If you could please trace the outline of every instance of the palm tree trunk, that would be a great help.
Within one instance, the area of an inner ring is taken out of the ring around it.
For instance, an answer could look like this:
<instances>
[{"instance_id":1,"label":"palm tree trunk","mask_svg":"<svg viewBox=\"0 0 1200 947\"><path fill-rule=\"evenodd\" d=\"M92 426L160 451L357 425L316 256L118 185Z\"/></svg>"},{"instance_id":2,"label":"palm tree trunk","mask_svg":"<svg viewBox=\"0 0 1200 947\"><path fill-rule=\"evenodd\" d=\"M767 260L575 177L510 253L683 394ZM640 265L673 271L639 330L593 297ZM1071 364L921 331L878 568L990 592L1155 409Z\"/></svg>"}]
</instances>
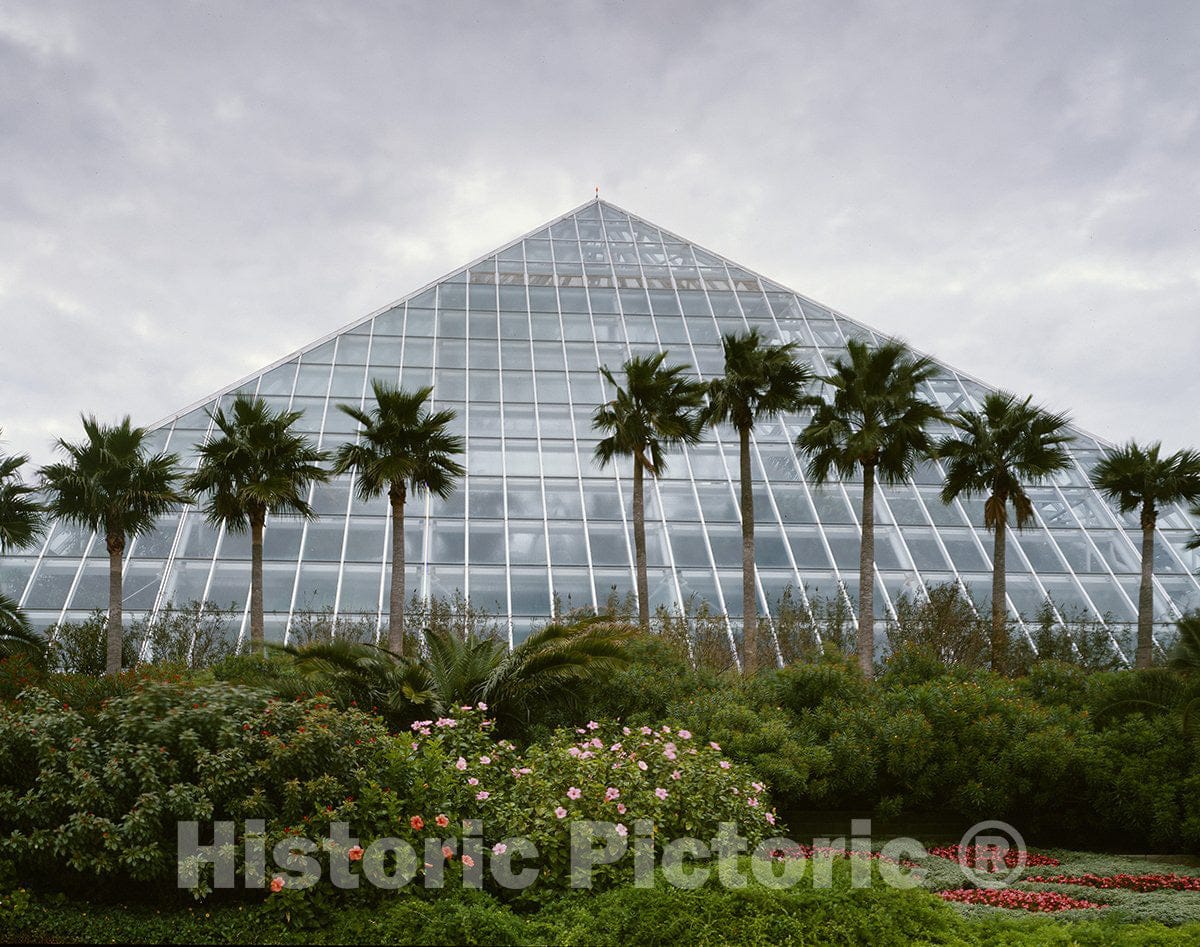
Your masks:
<instances>
[{"instance_id":1,"label":"palm tree trunk","mask_svg":"<svg viewBox=\"0 0 1200 947\"><path fill-rule=\"evenodd\" d=\"M388 650L397 655L403 655L405 638L403 609L405 598L405 579L406 567L405 556L404 523L406 493L404 484L393 487L389 493L392 516L392 568L389 604L388 637Z\"/></svg>"},{"instance_id":2,"label":"palm tree trunk","mask_svg":"<svg viewBox=\"0 0 1200 947\"><path fill-rule=\"evenodd\" d=\"M742 530L743 612L743 669L745 673L753 673L760 664L755 586L755 556L753 499L749 437L749 427L743 427L739 429L740 445L740 495Z\"/></svg>"},{"instance_id":3,"label":"palm tree trunk","mask_svg":"<svg viewBox=\"0 0 1200 947\"><path fill-rule=\"evenodd\" d=\"M635 553L636 584L639 626L645 631L649 631L649 601L646 554L644 511L644 469L640 456L634 454L633 499L632 503Z\"/></svg>"},{"instance_id":4,"label":"palm tree trunk","mask_svg":"<svg viewBox=\"0 0 1200 947\"><path fill-rule=\"evenodd\" d=\"M265 519L265 514L252 514L251 520L252 569L251 580L250 625L251 649L253 653L261 653L264 645L263 559L263 538Z\"/></svg>"},{"instance_id":5,"label":"palm tree trunk","mask_svg":"<svg viewBox=\"0 0 1200 947\"><path fill-rule=\"evenodd\" d=\"M122 666L123 642L123 578L122 574L124 543L124 535L109 533L106 538L106 545L109 557L109 595L108 618L106 630L106 674L114 675L120 673Z\"/></svg>"},{"instance_id":6,"label":"palm tree trunk","mask_svg":"<svg viewBox=\"0 0 1200 947\"><path fill-rule=\"evenodd\" d=\"M996 674L1006 674L1007 643L1006 566L1006 519L998 518L994 532L991 620L991 633L992 669Z\"/></svg>"},{"instance_id":7,"label":"palm tree trunk","mask_svg":"<svg viewBox=\"0 0 1200 947\"><path fill-rule=\"evenodd\" d=\"M1141 558L1141 574L1138 605L1138 628L1135 667L1140 669L1151 667L1153 650L1153 607L1152 578L1154 558L1154 532L1156 524L1157 510L1147 502L1142 508L1141 523L1143 532Z\"/></svg>"},{"instance_id":8,"label":"palm tree trunk","mask_svg":"<svg viewBox=\"0 0 1200 947\"><path fill-rule=\"evenodd\" d=\"M857 639L857 650L860 668L864 677L869 679L873 676L874 648L873 582L874 576L874 507L875 463L863 463L863 486L859 575L860 582Z\"/></svg>"}]
</instances>

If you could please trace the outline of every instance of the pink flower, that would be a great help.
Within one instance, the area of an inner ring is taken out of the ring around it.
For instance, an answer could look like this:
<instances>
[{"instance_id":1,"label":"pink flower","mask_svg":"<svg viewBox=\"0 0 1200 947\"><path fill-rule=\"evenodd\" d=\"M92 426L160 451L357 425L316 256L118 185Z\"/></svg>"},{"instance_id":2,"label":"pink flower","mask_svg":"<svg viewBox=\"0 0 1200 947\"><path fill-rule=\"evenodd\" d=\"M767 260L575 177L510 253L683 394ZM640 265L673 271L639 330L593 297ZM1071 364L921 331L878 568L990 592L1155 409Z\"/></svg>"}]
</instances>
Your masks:
<instances>
[{"instance_id":1,"label":"pink flower","mask_svg":"<svg viewBox=\"0 0 1200 947\"><path fill-rule=\"evenodd\" d=\"M453 850L448 846L443 846L441 852L442 850L443 857L447 860L453 860Z\"/></svg>"},{"instance_id":2,"label":"pink flower","mask_svg":"<svg viewBox=\"0 0 1200 947\"><path fill-rule=\"evenodd\" d=\"M776 816L771 812L766 812L765 815L765 819L767 823L773 826L776 824Z\"/></svg>"},{"instance_id":3,"label":"pink flower","mask_svg":"<svg viewBox=\"0 0 1200 947\"><path fill-rule=\"evenodd\" d=\"M643 735L649 735L652 733L652 729L648 726L644 726L640 728L640 733Z\"/></svg>"},{"instance_id":4,"label":"pink flower","mask_svg":"<svg viewBox=\"0 0 1200 947\"><path fill-rule=\"evenodd\" d=\"M590 721L587 725L588 730L594 730L598 729L600 725L595 721Z\"/></svg>"},{"instance_id":5,"label":"pink flower","mask_svg":"<svg viewBox=\"0 0 1200 947\"><path fill-rule=\"evenodd\" d=\"M472 857L468 855L464 854L461 859L462 863L468 868L473 867L475 863Z\"/></svg>"},{"instance_id":6,"label":"pink flower","mask_svg":"<svg viewBox=\"0 0 1200 947\"><path fill-rule=\"evenodd\" d=\"M692 735L689 730L679 730L678 735L681 739L686 740L690 740Z\"/></svg>"},{"instance_id":7,"label":"pink flower","mask_svg":"<svg viewBox=\"0 0 1200 947\"><path fill-rule=\"evenodd\" d=\"M481 764L486 765L490 765L492 759L488 756L484 755L485 756L480 756L479 760Z\"/></svg>"},{"instance_id":8,"label":"pink flower","mask_svg":"<svg viewBox=\"0 0 1200 947\"><path fill-rule=\"evenodd\" d=\"M568 789L566 794L569 799L578 800L581 796L581 790L578 788L573 786Z\"/></svg>"},{"instance_id":9,"label":"pink flower","mask_svg":"<svg viewBox=\"0 0 1200 947\"><path fill-rule=\"evenodd\" d=\"M478 710L482 711L486 711L488 709L488 705L484 702L481 701L476 705Z\"/></svg>"},{"instance_id":10,"label":"pink flower","mask_svg":"<svg viewBox=\"0 0 1200 947\"><path fill-rule=\"evenodd\" d=\"M619 814L625 814L627 810L624 803L618 803L617 807L616 807Z\"/></svg>"},{"instance_id":11,"label":"pink flower","mask_svg":"<svg viewBox=\"0 0 1200 947\"><path fill-rule=\"evenodd\" d=\"M720 751L720 746L715 742L710 742L709 745L711 748L717 751Z\"/></svg>"},{"instance_id":12,"label":"pink flower","mask_svg":"<svg viewBox=\"0 0 1200 947\"><path fill-rule=\"evenodd\" d=\"M579 747L575 746L571 746L568 750L568 754L574 758L578 758L582 752Z\"/></svg>"},{"instance_id":13,"label":"pink flower","mask_svg":"<svg viewBox=\"0 0 1200 947\"><path fill-rule=\"evenodd\" d=\"M757 792L761 793L765 789L764 785L756 781L751 784L753 789Z\"/></svg>"},{"instance_id":14,"label":"pink flower","mask_svg":"<svg viewBox=\"0 0 1200 947\"><path fill-rule=\"evenodd\" d=\"M424 826L423 818L419 815L413 815L409 820L411 828L416 831L420 831Z\"/></svg>"},{"instance_id":15,"label":"pink flower","mask_svg":"<svg viewBox=\"0 0 1200 947\"><path fill-rule=\"evenodd\" d=\"M475 786L479 784L479 780L474 777L468 778L468 785Z\"/></svg>"},{"instance_id":16,"label":"pink flower","mask_svg":"<svg viewBox=\"0 0 1200 947\"><path fill-rule=\"evenodd\" d=\"M758 807L758 802L757 798L749 797L747 801L748 806L753 807Z\"/></svg>"},{"instance_id":17,"label":"pink flower","mask_svg":"<svg viewBox=\"0 0 1200 947\"><path fill-rule=\"evenodd\" d=\"M502 842L497 842L492 849L493 854L498 856L506 853L508 847Z\"/></svg>"},{"instance_id":18,"label":"pink flower","mask_svg":"<svg viewBox=\"0 0 1200 947\"><path fill-rule=\"evenodd\" d=\"M608 787L605 792L604 799L605 802L611 801L619 797L620 793L618 789L614 787Z\"/></svg>"},{"instance_id":19,"label":"pink flower","mask_svg":"<svg viewBox=\"0 0 1200 947\"><path fill-rule=\"evenodd\" d=\"M643 771L647 771L648 767L645 761L639 760L637 764L638 768Z\"/></svg>"},{"instance_id":20,"label":"pink flower","mask_svg":"<svg viewBox=\"0 0 1200 947\"><path fill-rule=\"evenodd\" d=\"M654 793L660 800L664 800L668 797L669 793L665 788L660 787L655 789Z\"/></svg>"},{"instance_id":21,"label":"pink flower","mask_svg":"<svg viewBox=\"0 0 1200 947\"><path fill-rule=\"evenodd\" d=\"M625 736L629 736L632 732L628 726L622 726L622 732Z\"/></svg>"},{"instance_id":22,"label":"pink flower","mask_svg":"<svg viewBox=\"0 0 1200 947\"><path fill-rule=\"evenodd\" d=\"M619 741L610 747L610 751L615 752L622 750L622 745Z\"/></svg>"},{"instance_id":23,"label":"pink flower","mask_svg":"<svg viewBox=\"0 0 1200 947\"><path fill-rule=\"evenodd\" d=\"M676 770L672 772L671 777L673 780L677 780L681 779L681 775L682 775L680 770Z\"/></svg>"},{"instance_id":24,"label":"pink flower","mask_svg":"<svg viewBox=\"0 0 1200 947\"><path fill-rule=\"evenodd\" d=\"M436 815L435 821L436 825L441 828L445 828L449 823L448 817L443 814Z\"/></svg>"},{"instance_id":25,"label":"pink flower","mask_svg":"<svg viewBox=\"0 0 1200 947\"><path fill-rule=\"evenodd\" d=\"M456 762L455 766L457 770L462 771L466 770L468 765L466 759L460 756Z\"/></svg>"},{"instance_id":26,"label":"pink flower","mask_svg":"<svg viewBox=\"0 0 1200 947\"><path fill-rule=\"evenodd\" d=\"M719 762L719 766L722 770L726 770L730 769L731 764L727 761L723 760Z\"/></svg>"},{"instance_id":27,"label":"pink flower","mask_svg":"<svg viewBox=\"0 0 1200 947\"><path fill-rule=\"evenodd\" d=\"M567 814L567 810L561 806L557 806L554 811L557 818L561 819L565 818Z\"/></svg>"},{"instance_id":28,"label":"pink flower","mask_svg":"<svg viewBox=\"0 0 1200 947\"><path fill-rule=\"evenodd\" d=\"M479 801L483 801L488 799L490 795L488 791L484 791L480 790L476 795L476 799Z\"/></svg>"},{"instance_id":29,"label":"pink flower","mask_svg":"<svg viewBox=\"0 0 1200 947\"><path fill-rule=\"evenodd\" d=\"M359 861L363 858L364 850L361 846L356 845L347 850L347 855L350 861Z\"/></svg>"},{"instance_id":30,"label":"pink flower","mask_svg":"<svg viewBox=\"0 0 1200 947\"><path fill-rule=\"evenodd\" d=\"M617 835L621 837L626 837L628 834L628 830L623 823L618 823L615 828Z\"/></svg>"},{"instance_id":31,"label":"pink flower","mask_svg":"<svg viewBox=\"0 0 1200 947\"><path fill-rule=\"evenodd\" d=\"M285 880L280 876L275 876L270 883L270 888L273 893L279 893L285 886Z\"/></svg>"},{"instance_id":32,"label":"pink flower","mask_svg":"<svg viewBox=\"0 0 1200 947\"><path fill-rule=\"evenodd\" d=\"M602 740L598 737L591 740L591 746L596 749L602 749L604 745Z\"/></svg>"}]
</instances>

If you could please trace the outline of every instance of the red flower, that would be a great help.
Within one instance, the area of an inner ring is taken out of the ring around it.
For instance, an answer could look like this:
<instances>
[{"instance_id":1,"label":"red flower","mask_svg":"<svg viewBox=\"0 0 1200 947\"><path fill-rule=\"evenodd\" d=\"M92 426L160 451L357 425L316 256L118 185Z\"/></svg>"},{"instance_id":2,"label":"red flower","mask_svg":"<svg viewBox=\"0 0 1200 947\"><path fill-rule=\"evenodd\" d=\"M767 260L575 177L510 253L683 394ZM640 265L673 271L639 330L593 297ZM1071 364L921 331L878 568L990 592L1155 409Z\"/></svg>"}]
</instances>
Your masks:
<instances>
[{"instance_id":1,"label":"red flower","mask_svg":"<svg viewBox=\"0 0 1200 947\"><path fill-rule=\"evenodd\" d=\"M270 883L270 888L273 893L278 893L284 888L285 884L284 879L279 876L275 876Z\"/></svg>"},{"instance_id":2,"label":"red flower","mask_svg":"<svg viewBox=\"0 0 1200 947\"><path fill-rule=\"evenodd\" d=\"M364 850L361 846L356 845L347 850L347 854L350 861L359 861L363 858Z\"/></svg>"},{"instance_id":3,"label":"red flower","mask_svg":"<svg viewBox=\"0 0 1200 947\"><path fill-rule=\"evenodd\" d=\"M416 831L422 830L425 824L423 818L419 815L414 815L409 820L411 828Z\"/></svg>"},{"instance_id":4,"label":"red flower","mask_svg":"<svg viewBox=\"0 0 1200 947\"><path fill-rule=\"evenodd\" d=\"M1102 909L1105 905L1071 897L1053 892L1034 892L1009 889L987 889L974 888L968 889L949 890L938 892L939 897L947 901L972 904L982 904L995 907L1036 912L1053 912L1065 910Z\"/></svg>"}]
</instances>

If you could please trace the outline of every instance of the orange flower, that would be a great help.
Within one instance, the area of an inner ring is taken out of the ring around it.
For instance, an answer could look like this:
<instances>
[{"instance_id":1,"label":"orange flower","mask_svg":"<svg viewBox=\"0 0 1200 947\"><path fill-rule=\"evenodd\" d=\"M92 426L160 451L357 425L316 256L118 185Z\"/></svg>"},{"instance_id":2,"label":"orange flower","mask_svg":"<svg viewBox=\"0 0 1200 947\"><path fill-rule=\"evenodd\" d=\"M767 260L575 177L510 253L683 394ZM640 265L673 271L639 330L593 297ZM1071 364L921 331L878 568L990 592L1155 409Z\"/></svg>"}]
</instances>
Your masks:
<instances>
[{"instance_id":1,"label":"orange flower","mask_svg":"<svg viewBox=\"0 0 1200 947\"><path fill-rule=\"evenodd\" d=\"M347 854L350 861L359 861L363 858L364 850L361 846L356 845L347 850Z\"/></svg>"},{"instance_id":2,"label":"orange flower","mask_svg":"<svg viewBox=\"0 0 1200 947\"><path fill-rule=\"evenodd\" d=\"M440 814L436 816L435 821L436 825L441 828L444 828L448 826L449 822L448 818L444 814Z\"/></svg>"},{"instance_id":3,"label":"orange flower","mask_svg":"<svg viewBox=\"0 0 1200 947\"><path fill-rule=\"evenodd\" d=\"M423 818L419 815L415 815L410 818L410 825L413 830L420 831L424 826Z\"/></svg>"},{"instance_id":4,"label":"orange flower","mask_svg":"<svg viewBox=\"0 0 1200 947\"><path fill-rule=\"evenodd\" d=\"M284 888L285 884L284 879L279 876L275 876L270 883L270 888L273 893L278 893Z\"/></svg>"}]
</instances>

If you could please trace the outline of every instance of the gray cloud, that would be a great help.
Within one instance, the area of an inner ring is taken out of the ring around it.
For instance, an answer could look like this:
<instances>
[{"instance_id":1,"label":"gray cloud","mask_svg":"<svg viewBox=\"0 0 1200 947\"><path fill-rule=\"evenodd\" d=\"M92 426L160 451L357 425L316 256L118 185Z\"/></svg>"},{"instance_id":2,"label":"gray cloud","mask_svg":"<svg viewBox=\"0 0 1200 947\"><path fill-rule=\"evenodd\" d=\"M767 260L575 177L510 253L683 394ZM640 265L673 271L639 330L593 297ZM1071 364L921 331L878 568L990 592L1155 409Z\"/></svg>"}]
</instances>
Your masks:
<instances>
[{"instance_id":1,"label":"gray cloud","mask_svg":"<svg viewBox=\"0 0 1200 947\"><path fill-rule=\"evenodd\" d=\"M1171 445L1200 444L1196 360L1200 347L1200 115L1200 9L1193 4L703 4L87 3L9 2L0 7L0 321L4 348L0 416L8 446L46 460L54 435L75 436L79 410L150 423L587 199L595 182L615 202L993 383L1034 394L1105 438L1161 438Z\"/></svg>"}]
</instances>

